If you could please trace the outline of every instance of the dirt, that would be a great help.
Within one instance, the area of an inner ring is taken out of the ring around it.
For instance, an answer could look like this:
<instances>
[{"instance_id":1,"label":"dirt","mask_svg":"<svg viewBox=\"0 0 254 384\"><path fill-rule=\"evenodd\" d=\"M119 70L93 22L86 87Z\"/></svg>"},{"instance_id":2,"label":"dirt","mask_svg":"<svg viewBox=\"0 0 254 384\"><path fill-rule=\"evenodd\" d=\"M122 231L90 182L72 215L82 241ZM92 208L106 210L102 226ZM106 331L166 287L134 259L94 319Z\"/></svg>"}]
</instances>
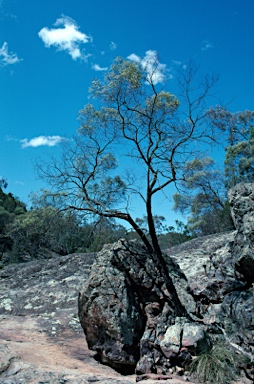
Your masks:
<instances>
[{"instance_id":1,"label":"dirt","mask_svg":"<svg viewBox=\"0 0 254 384\"><path fill-rule=\"evenodd\" d=\"M91 382L110 380L118 381L122 376L111 369L98 363L94 358L94 353L88 350L84 336L80 332L69 329L55 330L56 327L50 325L48 330L44 327L48 323L48 319L41 316L36 317L28 316L10 316L1 316L0 323L0 346L1 362L9 366L0 376L0 383L4 383L8 377L12 377L12 383L30 383L49 382L44 380L49 380L46 376L52 377L52 382L78 382L82 383ZM136 382L134 377L128 378L128 382ZM15 368L17 371L14 375Z\"/></svg>"},{"instance_id":2,"label":"dirt","mask_svg":"<svg viewBox=\"0 0 254 384\"><path fill-rule=\"evenodd\" d=\"M112 369L96 361L94 357L94 353L88 349L85 338L80 327L67 327L69 313L68 315L63 311L54 315L54 323L56 326L52 325L50 317L42 316L23 316L1 315L0 320L0 359L1 363L0 370L0 384L53 383L79 383L130 384L136 382L136 376L123 376ZM183 384L183 379L175 377L167 380L162 381L174 384ZM145 383L152 383L163 382L155 379L153 380L146 380ZM61 327L57 327L57 319L61 323ZM73 323L79 323L74 318Z\"/></svg>"}]
</instances>

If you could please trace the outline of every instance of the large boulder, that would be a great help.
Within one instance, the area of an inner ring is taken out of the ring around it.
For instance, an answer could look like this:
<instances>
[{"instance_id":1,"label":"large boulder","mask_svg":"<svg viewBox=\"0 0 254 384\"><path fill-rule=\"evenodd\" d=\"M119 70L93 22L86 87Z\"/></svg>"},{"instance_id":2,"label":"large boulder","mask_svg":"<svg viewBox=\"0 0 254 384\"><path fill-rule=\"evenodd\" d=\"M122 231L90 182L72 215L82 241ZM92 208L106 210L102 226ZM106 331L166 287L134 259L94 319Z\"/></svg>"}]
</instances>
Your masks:
<instances>
[{"instance_id":1,"label":"large boulder","mask_svg":"<svg viewBox=\"0 0 254 384\"><path fill-rule=\"evenodd\" d=\"M86 335L88 346L93 350L97 352L101 361L110 365L124 373L133 372L139 357L139 341L143 334L145 319L137 294L142 298L142 290L138 294L133 287L133 281L121 271L121 266L117 267L115 264L115 254L120 255L123 251L121 241L112 246L105 246L103 250L96 256L96 260L92 267L88 281L83 292L79 298L79 315L81 323ZM144 270L140 268L140 274L145 274ZM148 283L144 289L149 289Z\"/></svg>"},{"instance_id":2,"label":"large boulder","mask_svg":"<svg viewBox=\"0 0 254 384\"><path fill-rule=\"evenodd\" d=\"M79 317L86 336L89 347L98 353L98 357L101 361L110 365L122 373L133 373L138 362L137 373L157 372L166 374L168 369L181 360L182 339L178 340L179 347L176 352L174 343L167 343L166 353L164 336L169 328L178 321L181 329L180 334L185 330L187 347L191 350L200 342L207 346L208 342L201 326L195 324L195 336L190 336L194 330L189 327L179 320L172 294L167 288L172 281L176 290L175 295L181 298L181 305L195 311L195 302L189 292L189 287L185 276L177 264L170 258L166 258L167 268L170 273L169 282L165 280L153 259L144 247L136 242L129 242L121 240L113 245L105 246L97 256L91 270L89 278L84 289L79 298ZM191 323L191 318L186 311L183 318Z\"/></svg>"}]
</instances>

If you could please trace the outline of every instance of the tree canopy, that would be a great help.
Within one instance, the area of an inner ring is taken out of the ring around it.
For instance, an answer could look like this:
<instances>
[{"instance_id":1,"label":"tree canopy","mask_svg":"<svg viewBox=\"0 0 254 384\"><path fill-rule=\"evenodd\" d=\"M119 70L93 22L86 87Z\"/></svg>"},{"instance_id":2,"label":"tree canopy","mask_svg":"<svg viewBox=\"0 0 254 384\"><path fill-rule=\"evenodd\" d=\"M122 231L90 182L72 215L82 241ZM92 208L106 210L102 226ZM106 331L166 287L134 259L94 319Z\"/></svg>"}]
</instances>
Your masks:
<instances>
[{"instance_id":1,"label":"tree canopy","mask_svg":"<svg viewBox=\"0 0 254 384\"><path fill-rule=\"evenodd\" d=\"M185 179L182 183L181 191L174 195L175 209L188 214L188 228L197 235L203 235L225 231L234 228L227 196L228 189L241 182L254 182L254 112L249 110L232 113L224 107L218 106L208 111L208 115L213 125L225 134L226 143L225 154L224 169L219 170L212 159L205 157L191 161L186 163Z\"/></svg>"},{"instance_id":2,"label":"tree canopy","mask_svg":"<svg viewBox=\"0 0 254 384\"><path fill-rule=\"evenodd\" d=\"M52 187L51 195L63 202L66 208L70 208L94 215L125 220L138 234L151 254L161 254L156 232L153 208L153 200L155 195L166 190L170 184L175 184L184 178L184 164L195 158L203 151L203 147L213 143L216 137L214 127L207 118L208 105L206 101L210 91L216 82L216 78L206 76L201 82L197 77L197 68L191 64L179 78L179 94L178 98L163 89L159 82L158 71L158 59L154 60L144 67L138 63L118 57L113 63L103 80L95 79L91 85L90 92L95 101L86 105L79 113L80 128L73 140L63 142L62 159L53 159L49 162L38 166L40 174L50 182ZM134 196L139 198L145 209L149 239L146 232L138 225L132 212L131 203Z\"/></svg>"},{"instance_id":3,"label":"tree canopy","mask_svg":"<svg viewBox=\"0 0 254 384\"><path fill-rule=\"evenodd\" d=\"M223 171L218 169L213 159L209 157L201 157L185 163L185 176L184 180L181 184L181 188L178 193L174 194L174 209L188 215L188 220L187 225L190 231L197 236L202 236L214 233L223 232L234 228L227 200L227 190Z\"/></svg>"},{"instance_id":4,"label":"tree canopy","mask_svg":"<svg viewBox=\"0 0 254 384\"><path fill-rule=\"evenodd\" d=\"M1 257L6 250L10 250L12 248L13 242L11 238L9 237L7 229L8 225L14 221L16 217L20 216L26 212L26 208L25 204L21 202L10 193L3 192L2 188L7 188L7 182L3 178L0 182L0 253Z\"/></svg>"},{"instance_id":5,"label":"tree canopy","mask_svg":"<svg viewBox=\"0 0 254 384\"><path fill-rule=\"evenodd\" d=\"M225 165L225 179L226 187L229 188L241 182L254 182L254 111L247 110L233 113L222 107L218 107L211 110L210 113L211 118L214 125L227 132L228 140L228 144L226 148Z\"/></svg>"}]
</instances>

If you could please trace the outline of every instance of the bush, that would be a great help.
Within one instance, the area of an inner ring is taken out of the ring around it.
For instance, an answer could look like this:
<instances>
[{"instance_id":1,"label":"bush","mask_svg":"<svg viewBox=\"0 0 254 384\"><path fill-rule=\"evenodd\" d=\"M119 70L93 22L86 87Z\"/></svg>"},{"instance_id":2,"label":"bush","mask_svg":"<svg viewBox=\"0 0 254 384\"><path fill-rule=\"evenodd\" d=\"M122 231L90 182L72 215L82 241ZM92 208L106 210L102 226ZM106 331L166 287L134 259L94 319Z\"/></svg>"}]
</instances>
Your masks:
<instances>
[{"instance_id":1,"label":"bush","mask_svg":"<svg viewBox=\"0 0 254 384\"><path fill-rule=\"evenodd\" d=\"M208 382L212 384L229 384L233 382L236 378L236 357L234 353L229 347L224 346L219 344L213 346L213 348L203 353L198 356L191 362L190 367L190 371L193 376L200 382L204 383Z\"/></svg>"}]
</instances>

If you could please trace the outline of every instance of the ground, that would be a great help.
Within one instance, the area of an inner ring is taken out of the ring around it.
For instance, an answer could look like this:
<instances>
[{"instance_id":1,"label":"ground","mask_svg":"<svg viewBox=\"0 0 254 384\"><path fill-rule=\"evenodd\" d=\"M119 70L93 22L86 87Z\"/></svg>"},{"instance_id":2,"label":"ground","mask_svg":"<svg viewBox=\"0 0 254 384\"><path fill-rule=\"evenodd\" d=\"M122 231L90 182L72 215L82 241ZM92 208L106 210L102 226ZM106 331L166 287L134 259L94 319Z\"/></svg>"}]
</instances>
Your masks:
<instances>
[{"instance_id":1,"label":"ground","mask_svg":"<svg viewBox=\"0 0 254 384\"><path fill-rule=\"evenodd\" d=\"M24 316L1 315L0 320L0 357L1 361L0 372L1 370L0 381L1 384L52 383L81 383L86 384L90 383L117 384L130 384L136 382L136 376L122 376L110 368L99 363L94 358L94 353L88 349L83 333L76 318L72 319L73 327L69 326L71 313L61 311L53 316L32 316L28 315ZM163 381L173 384L183 384L183 379L174 377L176 378ZM153 380L147 380L146 383L161 383L161 381Z\"/></svg>"}]
</instances>

